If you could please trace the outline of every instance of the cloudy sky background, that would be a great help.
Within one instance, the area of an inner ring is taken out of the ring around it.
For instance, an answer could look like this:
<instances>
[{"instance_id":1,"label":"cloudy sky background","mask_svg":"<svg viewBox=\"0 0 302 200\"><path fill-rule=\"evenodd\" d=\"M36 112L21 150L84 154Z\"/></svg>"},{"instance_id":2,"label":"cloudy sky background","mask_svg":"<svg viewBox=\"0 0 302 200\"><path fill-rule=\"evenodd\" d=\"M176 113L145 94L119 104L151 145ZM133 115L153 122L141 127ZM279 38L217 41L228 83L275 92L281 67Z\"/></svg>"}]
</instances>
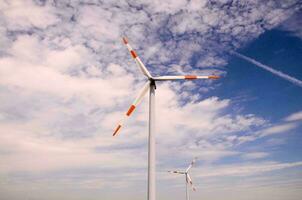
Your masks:
<instances>
[{"instance_id":1,"label":"cloudy sky background","mask_svg":"<svg viewBox=\"0 0 302 200\"><path fill-rule=\"evenodd\" d=\"M0 0L0 194L1 199L8 200L28 199L39 200L68 199L72 200L87 199L92 200L145 199L147 186L147 128L148 98L144 100L118 136L113 138L112 133L117 123L133 100L145 81L121 40L121 36L127 36L131 44L153 75L200 74L214 74L223 76L217 81L164 82L157 85L156 109L157 113L157 171L158 199L184 199L184 178L165 173L168 169L184 169L195 155L199 158L196 167L192 169L192 178L198 190L191 197L195 199L270 200L297 200L302 198L302 144L301 140L302 122L302 88L237 57L230 52L237 51L300 80L302 76L301 62L302 55L301 0L272 1L268 0L234 0L208 1L204 0L130 1L86 1Z\"/></svg>"}]
</instances>

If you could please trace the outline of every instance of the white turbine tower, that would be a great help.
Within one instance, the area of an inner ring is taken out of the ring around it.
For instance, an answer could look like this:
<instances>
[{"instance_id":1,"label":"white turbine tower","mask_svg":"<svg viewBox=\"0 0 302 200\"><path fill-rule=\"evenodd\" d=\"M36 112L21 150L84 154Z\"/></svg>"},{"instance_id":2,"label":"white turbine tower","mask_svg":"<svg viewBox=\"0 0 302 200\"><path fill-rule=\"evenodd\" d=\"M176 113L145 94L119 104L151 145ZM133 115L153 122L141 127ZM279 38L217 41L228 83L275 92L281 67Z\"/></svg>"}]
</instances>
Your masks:
<instances>
[{"instance_id":1,"label":"white turbine tower","mask_svg":"<svg viewBox=\"0 0 302 200\"><path fill-rule=\"evenodd\" d=\"M193 160L185 171L169 171L167 172L178 174L185 175L186 187L186 200L189 200L189 196L188 185L189 183L190 185L191 186L193 191L196 191L196 189L193 185L192 180L189 174L189 171L195 163L196 162L196 158L193 159Z\"/></svg>"},{"instance_id":2,"label":"white turbine tower","mask_svg":"<svg viewBox=\"0 0 302 200\"><path fill-rule=\"evenodd\" d=\"M165 76L153 77L149 72L136 53L129 44L126 38L123 38L123 42L124 42L133 58L136 62L138 66L141 71L146 77L148 79L146 83L126 113L122 121L119 123L113 134L114 137L118 133L122 126L124 121L129 117L141 101L149 89L149 121L148 154L148 200L156 200L155 174L155 165L156 167L155 158L155 138L154 134L155 128L155 114L154 110L155 104L155 94L156 84L155 86L156 81L180 80L208 79L217 79L220 77L215 75L207 76L186 75L178 76Z\"/></svg>"}]
</instances>

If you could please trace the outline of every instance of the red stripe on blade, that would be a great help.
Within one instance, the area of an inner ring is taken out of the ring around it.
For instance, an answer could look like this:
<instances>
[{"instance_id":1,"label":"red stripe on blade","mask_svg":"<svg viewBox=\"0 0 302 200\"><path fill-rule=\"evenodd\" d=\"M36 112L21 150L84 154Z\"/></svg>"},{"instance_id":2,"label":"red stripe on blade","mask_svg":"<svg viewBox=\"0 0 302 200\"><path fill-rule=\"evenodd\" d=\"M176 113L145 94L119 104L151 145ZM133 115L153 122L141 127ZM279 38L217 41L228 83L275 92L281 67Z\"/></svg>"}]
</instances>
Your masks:
<instances>
[{"instance_id":1,"label":"red stripe on blade","mask_svg":"<svg viewBox=\"0 0 302 200\"><path fill-rule=\"evenodd\" d=\"M133 50L130 51L130 52L133 58L136 58L137 56L136 52Z\"/></svg>"},{"instance_id":2,"label":"red stripe on blade","mask_svg":"<svg viewBox=\"0 0 302 200\"><path fill-rule=\"evenodd\" d=\"M209 79L219 79L221 77L219 76L211 75L213 76L208 76Z\"/></svg>"},{"instance_id":3,"label":"red stripe on blade","mask_svg":"<svg viewBox=\"0 0 302 200\"><path fill-rule=\"evenodd\" d=\"M126 38L124 36L123 39L124 44L127 44L128 42Z\"/></svg>"},{"instance_id":4,"label":"red stripe on blade","mask_svg":"<svg viewBox=\"0 0 302 200\"><path fill-rule=\"evenodd\" d=\"M132 104L126 114L128 116L132 115L131 114L135 108L134 104L133 106Z\"/></svg>"},{"instance_id":5,"label":"red stripe on blade","mask_svg":"<svg viewBox=\"0 0 302 200\"><path fill-rule=\"evenodd\" d=\"M197 76L193 75L186 75L185 78L186 79L192 80L193 79L197 79Z\"/></svg>"},{"instance_id":6,"label":"red stripe on blade","mask_svg":"<svg viewBox=\"0 0 302 200\"><path fill-rule=\"evenodd\" d=\"M118 125L116 129L113 134L113 136L115 136L121 127L121 125Z\"/></svg>"}]
</instances>

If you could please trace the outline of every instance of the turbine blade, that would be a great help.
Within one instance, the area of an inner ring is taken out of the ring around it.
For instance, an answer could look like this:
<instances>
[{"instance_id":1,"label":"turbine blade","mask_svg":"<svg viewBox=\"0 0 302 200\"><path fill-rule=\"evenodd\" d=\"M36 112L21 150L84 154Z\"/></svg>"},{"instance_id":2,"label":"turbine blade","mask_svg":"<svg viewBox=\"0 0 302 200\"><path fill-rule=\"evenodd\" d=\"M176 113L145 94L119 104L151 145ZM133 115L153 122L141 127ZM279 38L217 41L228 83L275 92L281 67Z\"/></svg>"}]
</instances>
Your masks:
<instances>
[{"instance_id":1,"label":"turbine blade","mask_svg":"<svg viewBox=\"0 0 302 200\"><path fill-rule=\"evenodd\" d=\"M151 74L149 72L143 63L140 59L137 54L132 48L128 42L128 41L124 36L123 38L123 42L127 47L132 57L136 62L138 66L144 75L148 77L148 78L152 78Z\"/></svg>"},{"instance_id":2,"label":"turbine blade","mask_svg":"<svg viewBox=\"0 0 302 200\"><path fill-rule=\"evenodd\" d=\"M178 174L184 174L184 172L178 171L167 171L170 173L175 174L173 173Z\"/></svg>"},{"instance_id":3,"label":"turbine blade","mask_svg":"<svg viewBox=\"0 0 302 200\"><path fill-rule=\"evenodd\" d=\"M187 80L204 79L219 79L220 77L221 76L212 75L208 76L204 76L190 75L183 75L181 76L164 76L154 77L154 80L157 81L174 80Z\"/></svg>"},{"instance_id":4,"label":"turbine blade","mask_svg":"<svg viewBox=\"0 0 302 200\"><path fill-rule=\"evenodd\" d=\"M191 162L187 169L186 170L187 173L192 167L195 163L197 158L195 157Z\"/></svg>"},{"instance_id":5,"label":"turbine blade","mask_svg":"<svg viewBox=\"0 0 302 200\"><path fill-rule=\"evenodd\" d=\"M136 98L132 104L129 108L124 117L120 122L116 128L113 134L114 137L117 133L118 133L122 126L124 121L131 115L139 103L140 103L147 92L150 86L150 82L148 81L141 90Z\"/></svg>"},{"instance_id":6,"label":"turbine blade","mask_svg":"<svg viewBox=\"0 0 302 200\"><path fill-rule=\"evenodd\" d=\"M189 174L186 174L187 178L186 176L187 183L189 183L192 188L193 191L196 191L196 189L193 184L191 177L190 178Z\"/></svg>"}]
</instances>

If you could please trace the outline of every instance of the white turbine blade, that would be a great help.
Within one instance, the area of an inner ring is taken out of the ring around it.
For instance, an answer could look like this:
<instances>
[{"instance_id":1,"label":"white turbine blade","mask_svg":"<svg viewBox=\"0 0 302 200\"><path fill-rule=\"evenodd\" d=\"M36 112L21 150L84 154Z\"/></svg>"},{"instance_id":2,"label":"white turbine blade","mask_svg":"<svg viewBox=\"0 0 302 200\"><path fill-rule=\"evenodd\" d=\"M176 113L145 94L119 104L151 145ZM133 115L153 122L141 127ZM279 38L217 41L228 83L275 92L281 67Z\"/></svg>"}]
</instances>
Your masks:
<instances>
[{"instance_id":1,"label":"white turbine blade","mask_svg":"<svg viewBox=\"0 0 302 200\"><path fill-rule=\"evenodd\" d=\"M123 36L123 41L124 43L127 47L132 57L136 62L138 66L144 75L148 77L148 78L152 78L151 74L149 72L138 56L137 54L132 48L128 42L128 40L124 37Z\"/></svg>"},{"instance_id":2,"label":"white turbine blade","mask_svg":"<svg viewBox=\"0 0 302 200\"><path fill-rule=\"evenodd\" d=\"M187 80L204 79L217 79L221 77L215 75L205 76L189 75L184 75L182 76L164 76L154 77L153 79L156 81L174 80Z\"/></svg>"},{"instance_id":3,"label":"white turbine blade","mask_svg":"<svg viewBox=\"0 0 302 200\"><path fill-rule=\"evenodd\" d=\"M122 126L123 122L130 116L137 106L141 101L147 92L150 87L150 82L148 81L144 86L130 107L126 113L124 118L120 122L116 128L113 134L114 137L118 132Z\"/></svg>"},{"instance_id":4,"label":"white turbine blade","mask_svg":"<svg viewBox=\"0 0 302 200\"><path fill-rule=\"evenodd\" d=\"M184 174L184 172L178 171L168 171L169 173L176 174Z\"/></svg>"},{"instance_id":5,"label":"white turbine blade","mask_svg":"<svg viewBox=\"0 0 302 200\"><path fill-rule=\"evenodd\" d=\"M186 177L187 183L189 183L192 188L193 191L196 191L196 189L193 184L192 180L189 175L190 174L186 174L187 178Z\"/></svg>"},{"instance_id":6,"label":"white turbine blade","mask_svg":"<svg viewBox=\"0 0 302 200\"><path fill-rule=\"evenodd\" d=\"M191 162L187 169L186 170L187 173L192 167L195 163L197 158L195 157Z\"/></svg>"}]
</instances>

